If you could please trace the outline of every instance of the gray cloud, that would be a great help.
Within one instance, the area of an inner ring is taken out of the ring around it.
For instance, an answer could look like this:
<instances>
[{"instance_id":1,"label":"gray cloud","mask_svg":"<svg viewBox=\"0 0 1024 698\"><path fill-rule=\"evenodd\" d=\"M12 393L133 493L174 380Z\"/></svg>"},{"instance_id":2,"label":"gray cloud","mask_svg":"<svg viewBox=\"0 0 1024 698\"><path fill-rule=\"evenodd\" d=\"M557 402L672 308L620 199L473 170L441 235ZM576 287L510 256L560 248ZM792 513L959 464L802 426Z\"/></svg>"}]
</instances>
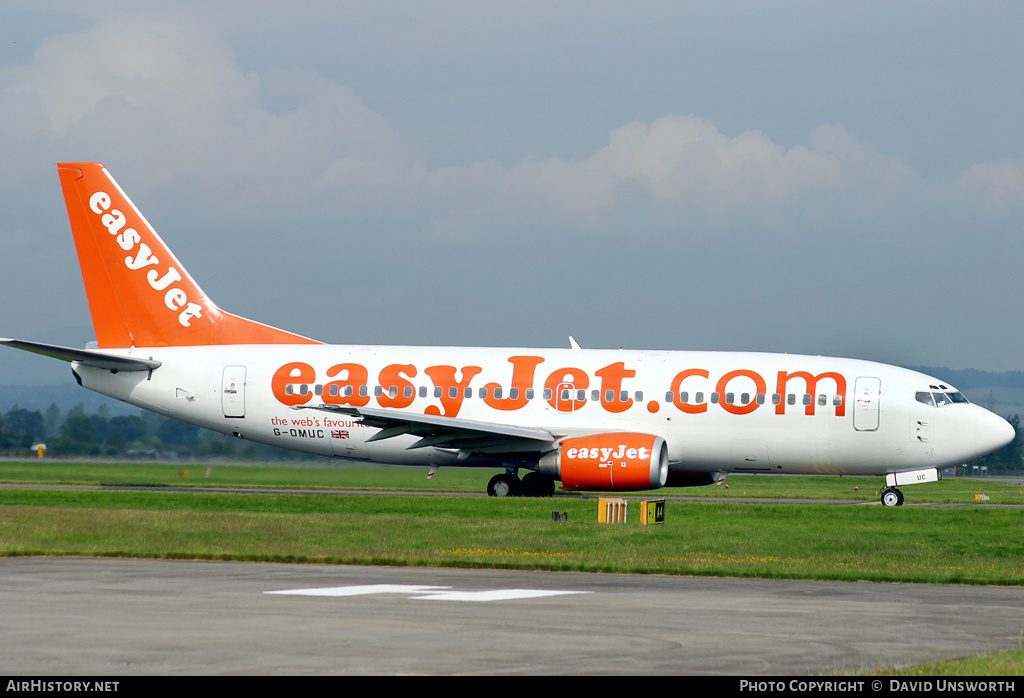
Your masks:
<instances>
[{"instance_id":1,"label":"gray cloud","mask_svg":"<svg viewBox=\"0 0 1024 698\"><path fill-rule=\"evenodd\" d=\"M1024 159L1019 160L1006 160L995 163L991 162L978 164L968 168L959 181L962 187L978 194L981 199L981 209L985 214L996 215L1010 213L1019 215L1024 207Z\"/></svg>"},{"instance_id":2,"label":"gray cloud","mask_svg":"<svg viewBox=\"0 0 1024 698\"><path fill-rule=\"evenodd\" d=\"M583 19L567 5L544 11L545 26L530 34L529 8L490 13L473 4L410 10L391 4L271 6L272 23L187 3L134 13L115 2L50 35L43 30L29 62L0 69L0 141L3 145L0 295L12 299L1 318L6 334L34 334L87 321L54 168L59 160L103 161L213 297L226 308L331 341L560 344L570 324L595 346L764 349L864 355L870 358L995 368L1020 364L1009 350L1024 334L990 298L1015 287L1024 169L1012 130L1002 129L1003 152L976 146L952 113L917 106L945 100L916 90L910 107L899 102L904 84L945 84L932 73L912 82L945 47L923 30L916 58L891 82L888 64L855 42L829 56L817 72L813 52L856 35L835 26L873 26L859 11L820 7L806 30L795 29L789 9L757 9L763 28L730 28L713 7L659 9L610 4ZM1002 62L957 63L963 73L1018 79L1004 52L990 51ZM972 105L969 113L1014 113L999 101ZM992 326L1013 327L998 345L981 336ZM919 282L938 269L958 283ZM296 297L294 290L313 287L325 295ZM1013 91L978 90L995 100ZM982 21L968 36L986 40ZM935 342L934 327L955 328ZM773 26L790 42L778 47Z\"/></svg>"}]
</instances>

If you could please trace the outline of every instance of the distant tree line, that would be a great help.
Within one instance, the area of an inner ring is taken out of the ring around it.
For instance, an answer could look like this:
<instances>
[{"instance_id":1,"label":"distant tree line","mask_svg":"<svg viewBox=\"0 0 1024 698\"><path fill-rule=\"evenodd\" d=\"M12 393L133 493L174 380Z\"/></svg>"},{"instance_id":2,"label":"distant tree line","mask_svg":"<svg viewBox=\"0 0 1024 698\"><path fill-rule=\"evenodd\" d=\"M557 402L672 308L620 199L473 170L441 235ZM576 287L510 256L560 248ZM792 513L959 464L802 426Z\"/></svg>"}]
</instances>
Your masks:
<instances>
[{"instance_id":1,"label":"distant tree line","mask_svg":"<svg viewBox=\"0 0 1024 698\"><path fill-rule=\"evenodd\" d=\"M70 456L130 458L193 458L220 457L243 460L292 460L317 458L310 455L249 442L204 429L154 413L142 411L139 415L110 416L108 406L102 405L92 414L88 414L80 402L64 414L55 402L44 413L15 406L6 413L0 413L0 451L6 455L29 455L29 448L40 443L46 444L46 454L52 456Z\"/></svg>"},{"instance_id":2,"label":"distant tree line","mask_svg":"<svg viewBox=\"0 0 1024 698\"><path fill-rule=\"evenodd\" d=\"M1024 371L991 372L974 369L955 369L928 367L908 367L907 368L948 381L959 390L965 390L996 387L1007 388L1024 388Z\"/></svg>"}]
</instances>

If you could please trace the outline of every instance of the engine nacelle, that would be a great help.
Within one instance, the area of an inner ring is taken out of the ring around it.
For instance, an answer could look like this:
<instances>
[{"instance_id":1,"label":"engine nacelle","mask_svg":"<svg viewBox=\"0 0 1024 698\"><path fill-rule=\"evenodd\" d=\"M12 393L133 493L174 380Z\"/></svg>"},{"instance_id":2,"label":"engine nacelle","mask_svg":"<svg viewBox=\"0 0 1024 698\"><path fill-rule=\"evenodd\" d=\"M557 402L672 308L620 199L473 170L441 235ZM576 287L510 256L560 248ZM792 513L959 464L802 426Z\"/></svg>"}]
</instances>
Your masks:
<instances>
[{"instance_id":1,"label":"engine nacelle","mask_svg":"<svg viewBox=\"0 0 1024 698\"><path fill-rule=\"evenodd\" d=\"M662 437L649 434L612 432L565 439L559 443L558 448L542 457L537 468L538 472L562 482L562 489L620 491L657 489L665 485L668 472L668 452L666 442Z\"/></svg>"}]
</instances>

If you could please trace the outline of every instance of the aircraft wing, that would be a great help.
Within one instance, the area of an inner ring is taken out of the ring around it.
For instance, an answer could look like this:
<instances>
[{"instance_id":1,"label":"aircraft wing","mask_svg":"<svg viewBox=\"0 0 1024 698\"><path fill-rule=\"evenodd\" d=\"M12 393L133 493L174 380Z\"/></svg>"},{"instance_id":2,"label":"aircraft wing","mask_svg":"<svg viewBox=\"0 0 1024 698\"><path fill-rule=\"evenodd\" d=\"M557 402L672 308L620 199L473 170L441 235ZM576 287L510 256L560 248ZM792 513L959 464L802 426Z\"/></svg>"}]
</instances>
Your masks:
<instances>
[{"instance_id":1,"label":"aircraft wing","mask_svg":"<svg viewBox=\"0 0 1024 698\"><path fill-rule=\"evenodd\" d=\"M367 439L367 443L383 440L406 434L420 437L418 441L407 447L407 450L430 447L464 450L481 453L494 453L545 452L552 449L557 437L547 430L522 427L392 410L334 405L316 405L300 408L313 409L344 414L361 419L361 423L382 429Z\"/></svg>"},{"instance_id":2,"label":"aircraft wing","mask_svg":"<svg viewBox=\"0 0 1024 698\"><path fill-rule=\"evenodd\" d=\"M11 347L67 361L74 362L106 370L117 371L151 371L162 365L160 361L113 355L98 351L72 348L29 341L1 338L0 343Z\"/></svg>"}]
</instances>

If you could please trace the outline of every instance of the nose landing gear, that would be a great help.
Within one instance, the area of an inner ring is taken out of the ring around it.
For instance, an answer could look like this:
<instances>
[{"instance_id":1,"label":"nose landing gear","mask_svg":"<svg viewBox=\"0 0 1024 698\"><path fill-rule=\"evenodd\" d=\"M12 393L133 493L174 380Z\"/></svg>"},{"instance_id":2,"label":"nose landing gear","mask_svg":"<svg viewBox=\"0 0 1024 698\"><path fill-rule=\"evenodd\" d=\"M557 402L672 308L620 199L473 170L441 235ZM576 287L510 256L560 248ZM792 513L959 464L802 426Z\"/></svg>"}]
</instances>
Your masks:
<instances>
[{"instance_id":1,"label":"nose landing gear","mask_svg":"<svg viewBox=\"0 0 1024 698\"><path fill-rule=\"evenodd\" d=\"M901 491L895 488L885 488L881 494L881 502L883 506L890 507L895 507L902 506L904 502L904 496Z\"/></svg>"}]
</instances>

